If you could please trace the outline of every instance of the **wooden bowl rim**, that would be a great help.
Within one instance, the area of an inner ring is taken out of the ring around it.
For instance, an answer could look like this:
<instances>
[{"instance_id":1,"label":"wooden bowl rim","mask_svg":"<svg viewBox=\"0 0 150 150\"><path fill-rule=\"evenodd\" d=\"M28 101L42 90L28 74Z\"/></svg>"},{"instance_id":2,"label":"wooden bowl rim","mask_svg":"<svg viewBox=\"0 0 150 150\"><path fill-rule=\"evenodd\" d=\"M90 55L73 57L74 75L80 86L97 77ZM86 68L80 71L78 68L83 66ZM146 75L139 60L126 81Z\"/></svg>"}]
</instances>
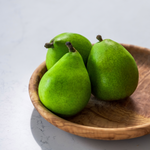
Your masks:
<instances>
[{"instance_id":1,"label":"wooden bowl rim","mask_svg":"<svg viewBox=\"0 0 150 150\"><path fill-rule=\"evenodd\" d=\"M86 135L84 136L84 132L94 133L98 132L102 134L105 134L105 132L112 134L114 133L115 134L122 132L122 134L123 134L129 131L136 131L142 129L147 129L150 134L150 122L149 122L145 124L132 126L130 127L125 127L113 128L109 128L95 127L82 125L75 123L71 122L60 117L54 114L43 106L41 102L40 103L39 98L36 91L35 90L33 86L36 79L37 74L39 73L39 69L41 69L44 65L45 67L45 61L43 61L35 70L31 76L30 80L29 81L29 87L28 87L30 99L31 99L32 103L36 109L40 114L43 118L44 118L49 122L55 126L65 131L69 132L73 134L85 137L87 137ZM127 44L120 43L124 46L132 46L137 49L143 49L149 52L150 52L150 49L144 47ZM76 130L81 129L83 130L83 133L78 134L77 132L74 132L74 130L78 131ZM67 126L72 126L73 131L68 131L67 128ZM141 135L134 136L137 137L142 136L146 134L143 134ZM49 116L50 117L46 117L45 114L48 114ZM62 126L58 124L60 124L60 122L62 122ZM115 140L121 140L118 138L119 139L115 138L117 139L112 139ZM109 140L107 138L103 140ZM133 136L132 138L134 138ZM123 137L122 139L124 139ZM53 121L54 120L56 121Z\"/></svg>"}]
</instances>

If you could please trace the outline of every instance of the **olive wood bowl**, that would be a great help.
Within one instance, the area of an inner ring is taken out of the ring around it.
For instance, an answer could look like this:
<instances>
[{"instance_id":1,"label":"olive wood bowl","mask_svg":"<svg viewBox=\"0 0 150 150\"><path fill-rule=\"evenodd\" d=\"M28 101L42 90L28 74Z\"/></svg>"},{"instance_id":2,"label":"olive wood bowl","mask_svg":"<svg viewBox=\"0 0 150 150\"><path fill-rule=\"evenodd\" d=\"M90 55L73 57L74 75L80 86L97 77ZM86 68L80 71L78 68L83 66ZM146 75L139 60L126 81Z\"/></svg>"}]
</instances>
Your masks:
<instances>
[{"instance_id":1,"label":"olive wood bowl","mask_svg":"<svg viewBox=\"0 0 150 150\"><path fill-rule=\"evenodd\" d=\"M40 101L38 94L38 86L39 82L43 75L47 71L46 67L45 62L39 65L32 75L30 79L29 86L29 94L32 102L37 111L39 112L42 117L55 126L67 132L83 137L105 140L116 140L129 139L142 136L150 133L150 49L142 47L131 45L126 44L122 44L131 54L134 58L137 64L139 72L139 81L138 86L134 93L131 96L124 100L107 102L105 101L100 101L92 95L88 104L80 113L73 117L67 118L62 118L56 115L46 108L43 105Z\"/></svg>"}]
</instances>

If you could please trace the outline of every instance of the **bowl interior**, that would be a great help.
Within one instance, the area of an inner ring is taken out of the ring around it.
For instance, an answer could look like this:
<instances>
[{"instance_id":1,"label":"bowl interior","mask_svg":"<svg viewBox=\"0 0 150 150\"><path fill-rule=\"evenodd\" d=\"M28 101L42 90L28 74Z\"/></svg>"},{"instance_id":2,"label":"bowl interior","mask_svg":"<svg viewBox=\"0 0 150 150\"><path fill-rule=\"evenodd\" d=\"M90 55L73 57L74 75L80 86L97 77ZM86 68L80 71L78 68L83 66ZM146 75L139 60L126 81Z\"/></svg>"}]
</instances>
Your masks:
<instances>
[{"instance_id":1,"label":"bowl interior","mask_svg":"<svg viewBox=\"0 0 150 150\"><path fill-rule=\"evenodd\" d=\"M132 55L134 58L137 64L139 72L139 81L138 86L135 92L128 98L124 100L118 101L108 102L104 101L100 101L92 95L90 100L88 104L82 112L78 115L69 119L68 120L75 123L83 125L90 126L106 128L130 127L138 125L141 125L145 123L150 122L150 52L147 48L142 48L130 45L122 44Z\"/></svg>"}]
</instances>

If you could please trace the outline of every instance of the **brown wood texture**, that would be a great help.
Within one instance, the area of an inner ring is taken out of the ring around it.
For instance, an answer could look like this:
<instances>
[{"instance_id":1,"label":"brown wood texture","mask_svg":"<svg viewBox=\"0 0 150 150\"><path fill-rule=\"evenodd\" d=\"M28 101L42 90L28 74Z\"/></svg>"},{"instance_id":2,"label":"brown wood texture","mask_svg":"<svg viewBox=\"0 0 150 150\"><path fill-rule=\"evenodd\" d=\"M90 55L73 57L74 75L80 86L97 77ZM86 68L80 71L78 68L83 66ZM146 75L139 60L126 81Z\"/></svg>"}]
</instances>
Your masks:
<instances>
[{"instance_id":1,"label":"brown wood texture","mask_svg":"<svg viewBox=\"0 0 150 150\"><path fill-rule=\"evenodd\" d=\"M34 106L41 115L49 122L55 126L65 131L79 136L96 139L107 140L117 140L128 139L142 136L150 133L150 49L145 48L137 46L125 44L122 44L133 56L138 66L139 74L139 81L138 86L135 92L128 98L124 100L110 102L100 101L92 95L89 102L85 108L81 112L75 116L70 118L64 119L54 114L43 106L38 96L38 85L40 80L43 75L47 70L44 62L35 70L31 77L29 84L29 94L32 102Z\"/></svg>"}]
</instances>

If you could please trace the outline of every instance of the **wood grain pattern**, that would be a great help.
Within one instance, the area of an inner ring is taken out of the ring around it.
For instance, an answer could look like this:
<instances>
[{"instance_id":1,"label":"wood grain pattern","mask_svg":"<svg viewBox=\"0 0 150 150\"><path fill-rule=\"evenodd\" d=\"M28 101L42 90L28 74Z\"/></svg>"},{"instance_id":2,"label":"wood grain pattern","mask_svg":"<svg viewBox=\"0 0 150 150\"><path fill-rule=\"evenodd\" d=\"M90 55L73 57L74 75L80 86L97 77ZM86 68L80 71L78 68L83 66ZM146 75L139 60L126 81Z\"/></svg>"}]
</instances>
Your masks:
<instances>
[{"instance_id":1,"label":"wood grain pattern","mask_svg":"<svg viewBox=\"0 0 150 150\"><path fill-rule=\"evenodd\" d=\"M150 49L145 48L137 46L125 44L121 44L132 54L138 66L139 74L139 83L137 88L135 92L128 98L124 100L120 101L116 101L110 102L100 101L92 95L88 104L80 113L73 117L65 119L59 117L48 110L42 105L38 96L38 85L40 80L43 75L47 70L44 62L35 70L31 77L29 84L29 94L32 102L34 106L41 115L49 122L59 128L67 132L84 137L97 139L108 140L115 140L128 139L150 134Z\"/></svg>"}]
</instances>

